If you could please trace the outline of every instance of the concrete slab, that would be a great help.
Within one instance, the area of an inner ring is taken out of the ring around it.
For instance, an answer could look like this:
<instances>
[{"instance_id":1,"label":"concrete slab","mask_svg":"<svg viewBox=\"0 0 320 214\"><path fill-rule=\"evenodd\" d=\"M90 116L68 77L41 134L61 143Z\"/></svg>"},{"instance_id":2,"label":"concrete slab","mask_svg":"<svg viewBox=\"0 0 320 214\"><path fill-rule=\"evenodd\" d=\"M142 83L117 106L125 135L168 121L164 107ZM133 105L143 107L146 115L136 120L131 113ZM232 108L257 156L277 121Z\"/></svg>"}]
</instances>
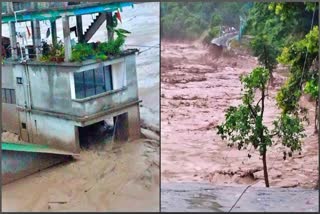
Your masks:
<instances>
[{"instance_id":1,"label":"concrete slab","mask_svg":"<svg viewBox=\"0 0 320 214\"><path fill-rule=\"evenodd\" d=\"M79 153L74 153L66 151L59 149L53 148L47 145L43 145L35 144L20 142L1 142L1 146L2 150L14 151L23 152L27 152L46 153L53 154L68 155L78 157L79 155Z\"/></svg>"},{"instance_id":2,"label":"concrete slab","mask_svg":"<svg viewBox=\"0 0 320 214\"><path fill-rule=\"evenodd\" d=\"M215 186L211 184L201 183L168 183L162 184L161 193L161 212L205 212L228 212L246 188L248 186ZM296 212L300 211L309 212L319 212L319 194L317 190L312 190L297 188L275 188L249 187L242 196L235 206L233 207L232 212L239 212L243 211L252 212L273 212L277 211Z\"/></svg>"},{"instance_id":3,"label":"concrete slab","mask_svg":"<svg viewBox=\"0 0 320 214\"><path fill-rule=\"evenodd\" d=\"M319 212L319 192L315 190L306 189L298 188L269 188L255 187L251 187L246 191L232 211L235 212L241 212L245 211L250 212L258 211L263 212Z\"/></svg>"}]
</instances>

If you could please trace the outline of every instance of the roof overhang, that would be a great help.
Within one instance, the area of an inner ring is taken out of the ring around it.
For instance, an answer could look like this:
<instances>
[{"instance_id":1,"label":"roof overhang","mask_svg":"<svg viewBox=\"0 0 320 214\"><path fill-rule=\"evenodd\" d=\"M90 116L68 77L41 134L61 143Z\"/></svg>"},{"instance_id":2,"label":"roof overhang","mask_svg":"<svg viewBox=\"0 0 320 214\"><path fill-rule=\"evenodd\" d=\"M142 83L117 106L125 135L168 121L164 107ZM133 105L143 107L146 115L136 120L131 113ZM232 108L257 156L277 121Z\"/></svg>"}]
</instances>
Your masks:
<instances>
[{"instance_id":1,"label":"roof overhang","mask_svg":"<svg viewBox=\"0 0 320 214\"><path fill-rule=\"evenodd\" d=\"M95 3L75 5L70 6L63 8L53 8L55 9L50 8L38 10L28 10L18 11L14 13L8 14L2 14L2 23L15 22L23 22L37 20L55 20L61 17L68 16L73 16L91 14L96 13L107 12L111 12L119 10L122 11L122 8L130 6L133 7L133 2L123 2L103 3Z\"/></svg>"}]
</instances>

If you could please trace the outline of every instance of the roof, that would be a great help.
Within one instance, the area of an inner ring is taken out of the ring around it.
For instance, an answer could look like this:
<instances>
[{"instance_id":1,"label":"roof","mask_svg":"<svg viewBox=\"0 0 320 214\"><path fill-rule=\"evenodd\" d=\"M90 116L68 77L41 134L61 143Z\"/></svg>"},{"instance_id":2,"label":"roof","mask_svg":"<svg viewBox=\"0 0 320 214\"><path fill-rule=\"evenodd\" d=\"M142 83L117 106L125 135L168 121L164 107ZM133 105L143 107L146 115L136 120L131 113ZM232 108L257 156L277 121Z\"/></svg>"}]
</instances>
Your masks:
<instances>
[{"instance_id":1,"label":"roof","mask_svg":"<svg viewBox=\"0 0 320 214\"><path fill-rule=\"evenodd\" d=\"M54 20L59 18L63 16L73 16L89 14L95 13L106 12L112 12L118 10L122 10L123 7L129 6L133 7L133 2L119 2L105 3L101 2L99 3L84 3L77 5L68 5L66 6L60 5L57 7L52 7L48 6L44 8L38 9L25 9L21 11L16 11L16 16L12 13L6 13L2 15L2 23L15 22L22 22L36 20Z\"/></svg>"},{"instance_id":2,"label":"roof","mask_svg":"<svg viewBox=\"0 0 320 214\"><path fill-rule=\"evenodd\" d=\"M26 152L47 153L55 154L68 155L76 155L78 154L74 153L57 149L49 147L48 145L43 145L27 143L19 142L20 143L14 142L1 142L2 151L3 150L11 151Z\"/></svg>"}]
</instances>

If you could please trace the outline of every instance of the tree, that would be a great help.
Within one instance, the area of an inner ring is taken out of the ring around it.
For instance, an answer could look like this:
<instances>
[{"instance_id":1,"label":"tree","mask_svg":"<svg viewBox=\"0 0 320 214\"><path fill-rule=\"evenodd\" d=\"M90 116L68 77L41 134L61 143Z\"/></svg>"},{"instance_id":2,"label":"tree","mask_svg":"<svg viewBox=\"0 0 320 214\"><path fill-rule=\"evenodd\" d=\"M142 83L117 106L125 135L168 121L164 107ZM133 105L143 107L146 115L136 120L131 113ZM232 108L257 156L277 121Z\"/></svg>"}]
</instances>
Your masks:
<instances>
[{"instance_id":1,"label":"tree","mask_svg":"<svg viewBox=\"0 0 320 214\"><path fill-rule=\"evenodd\" d=\"M309 94L312 99L316 101L315 112L315 132L319 131L318 130L317 120L319 97L318 91L319 91L318 83L319 75L319 66L318 68L319 61L318 57L319 49L319 30L318 26L314 26L312 30L301 40L294 43L291 46L284 48L281 54L278 58L278 61L282 63L290 66L290 75L286 83L281 88L276 97L278 105L284 113L298 114L303 108L299 105L299 101L303 93Z\"/></svg>"},{"instance_id":2,"label":"tree","mask_svg":"<svg viewBox=\"0 0 320 214\"><path fill-rule=\"evenodd\" d=\"M263 3L259 2L254 4L253 8L250 10L246 27L245 32L254 36L251 46L254 55L258 57L260 63L267 67L271 73L271 83L272 81L272 73L277 64L277 56L281 53L283 48L287 47L298 40L302 39L310 30L310 26L312 22L317 25L317 17L312 21L313 15L314 17L313 11L317 8L315 3L305 3L301 2L293 3L294 2L286 3Z\"/></svg>"},{"instance_id":3,"label":"tree","mask_svg":"<svg viewBox=\"0 0 320 214\"><path fill-rule=\"evenodd\" d=\"M278 51L268 39L267 35L257 35L250 43L251 48L254 56L258 57L258 59L259 63L263 65L270 73L270 79L272 85L273 83L273 71L275 68L278 62L277 62L276 58L279 52Z\"/></svg>"},{"instance_id":4,"label":"tree","mask_svg":"<svg viewBox=\"0 0 320 214\"><path fill-rule=\"evenodd\" d=\"M239 23L239 16L240 10L244 3L226 2L228 3L210 2L165 2L160 6L162 7L161 14L161 37L168 39L181 39L190 40L198 39L206 31L210 32L210 36L209 41L213 37L218 35L220 25L227 25L237 27Z\"/></svg>"},{"instance_id":5,"label":"tree","mask_svg":"<svg viewBox=\"0 0 320 214\"><path fill-rule=\"evenodd\" d=\"M236 144L239 150L247 149L250 144L256 149L258 149L260 154L262 157L265 185L269 187L269 182L266 156L268 147L270 147L277 142L272 139L276 137L282 140L282 144L291 150L288 155L292 155L292 151L301 150L301 143L300 139L304 136L303 132L304 130L301 124L301 119L296 115L283 114L280 116L281 120L277 119L274 122L274 127L271 131L263 122L265 109L265 99L268 95L266 93L270 74L267 68L257 67L250 74L241 77L241 82L243 86L242 104L235 106L230 106L227 110L225 116L225 122L217 126L218 132L222 139L229 141L228 145L231 147ZM255 98L258 94L260 96L256 103ZM286 157L286 153L284 153L284 158ZM251 156L249 153L248 155L249 159Z\"/></svg>"}]
</instances>

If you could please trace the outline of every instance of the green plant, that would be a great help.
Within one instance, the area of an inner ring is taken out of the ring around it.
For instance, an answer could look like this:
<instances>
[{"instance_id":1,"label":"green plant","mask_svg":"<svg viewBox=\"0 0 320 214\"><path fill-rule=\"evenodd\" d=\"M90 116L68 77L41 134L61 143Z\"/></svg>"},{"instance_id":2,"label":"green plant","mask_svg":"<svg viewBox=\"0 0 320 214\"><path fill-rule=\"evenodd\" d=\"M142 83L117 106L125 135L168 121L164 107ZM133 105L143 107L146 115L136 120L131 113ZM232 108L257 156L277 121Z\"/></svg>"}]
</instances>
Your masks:
<instances>
[{"instance_id":1,"label":"green plant","mask_svg":"<svg viewBox=\"0 0 320 214\"><path fill-rule=\"evenodd\" d=\"M105 54L99 53L95 55L95 59L104 61L105 60L108 58Z\"/></svg>"},{"instance_id":2,"label":"green plant","mask_svg":"<svg viewBox=\"0 0 320 214\"><path fill-rule=\"evenodd\" d=\"M263 65L265 68L269 70L271 83L273 82L273 71L277 64L277 60L276 59L278 54L277 50L272 44L269 40L267 36L259 34L250 42L250 46L253 51L254 56L257 56L258 58L259 63Z\"/></svg>"},{"instance_id":3,"label":"green plant","mask_svg":"<svg viewBox=\"0 0 320 214\"><path fill-rule=\"evenodd\" d=\"M287 114L284 113L273 122L274 128L270 130L264 123L265 104L266 92L270 74L268 70L262 67L257 67L249 74L240 78L243 85L244 93L242 97L242 103L238 106L230 106L227 110L225 116L225 122L217 126L218 132L222 139L226 139L230 141L229 146L237 145L239 150L244 149L251 145L256 149L258 149L262 158L265 183L266 187L269 187L269 182L266 156L267 152L267 148L273 146L273 138L276 137L282 141L282 145L290 149L289 156L296 150L301 150L301 143L300 139L304 137L303 131L304 131L301 120L297 115ZM258 93L260 95L258 101L255 101L255 97ZM284 160L286 157L286 151L284 154ZM250 154L247 155L250 159Z\"/></svg>"},{"instance_id":4,"label":"green plant","mask_svg":"<svg viewBox=\"0 0 320 214\"><path fill-rule=\"evenodd\" d=\"M98 46L98 52L107 55L118 55L121 51L120 49L123 44L125 43L125 39L130 32L126 30L122 29L117 29L109 28L109 30L111 30L117 34L117 38L115 40L111 40L107 42L101 43Z\"/></svg>"},{"instance_id":5,"label":"green plant","mask_svg":"<svg viewBox=\"0 0 320 214\"><path fill-rule=\"evenodd\" d=\"M220 31L220 27L218 26L214 26L216 27L211 27L209 33L208 33L211 38L211 39L219 36Z\"/></svg>"},{"instance_id":6,"label":"green plant","mask_svg":"<svg viewBox=\"0 0 320 214\"><path fill-rule=\"evenodd\" d=\"M48 45L47 42L43 41L43 47L42 56L40 57L40 61L45 62L53 61L56 62L62 62L64 59L64 47L62 41L60 40L57 44L53 45Z\"/></svg>"},{"instance_id":7,"label":"green plant","mask_svg":"<svg viewBox=\"0 0 320 214\"><path fill-rule=\"evenodd\" d=\"M122 44L119 44L118 40L112 40L107 42L101 43L98 45L98 49L99 53L102 53L106 55L116 55L120 53L120 48Z\"/></svg>"},{"instance_id":8,"label":"green plant","mask_svg":"<svg viewBox=\"0 0 320 214\"><path fill-rule=\"evenodd\" d=\"M277 95L276 99L278 105L283 112L287 113L296 114L300 113L301 107L299 103L300 97L305 93L310 95L312 99L316 101L315 110L316 111L314 123L315 125L315 132L319 131L318 130L318 123L317 123L319 96L319 89L317 84L319 76L318 66L317 66L319 62L317 58L319 52L318 48L319 46L319 30L318 26L314 26L310 32L302 39L294 43L288 47L284 48L281 54L278 58L279 62L290 66L290 72L289 77L286 83L282 86Z\"/></svg>"},{"instance_id":9,"label":"green plant","mask_svg":"<svg viewBox=\"0 0 320 214\"><path fill-rule=\"evenodd\" d=\"M93 49L92 45L84 43L77 43L72 49L72 54L71 61L75 61L79 62L84 60L90 57L91 56L95 55L95 53Z\"/></svg>"}]
</instances>

